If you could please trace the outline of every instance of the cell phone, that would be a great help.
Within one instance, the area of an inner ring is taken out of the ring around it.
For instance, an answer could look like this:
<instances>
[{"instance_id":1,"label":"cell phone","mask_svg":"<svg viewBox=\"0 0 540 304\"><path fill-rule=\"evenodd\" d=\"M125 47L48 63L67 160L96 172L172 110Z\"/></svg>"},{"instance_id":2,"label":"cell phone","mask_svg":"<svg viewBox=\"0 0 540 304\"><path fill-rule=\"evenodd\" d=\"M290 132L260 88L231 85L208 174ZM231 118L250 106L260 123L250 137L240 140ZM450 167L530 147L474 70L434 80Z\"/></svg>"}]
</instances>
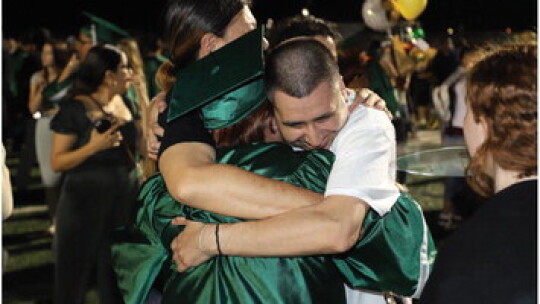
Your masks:
<instances>
[{"instance_id":1,"label":"cell phone","mask_svg":"<svg viewBox=\"0 0 540 304\"><path fill-rule=\"evenodd\" d=\"M99 133L103 133L110 129L112 125L112 121L108 118L103 118L96 120L94 123L94 127L98 132Z\"/></svg>"}]
</instances>

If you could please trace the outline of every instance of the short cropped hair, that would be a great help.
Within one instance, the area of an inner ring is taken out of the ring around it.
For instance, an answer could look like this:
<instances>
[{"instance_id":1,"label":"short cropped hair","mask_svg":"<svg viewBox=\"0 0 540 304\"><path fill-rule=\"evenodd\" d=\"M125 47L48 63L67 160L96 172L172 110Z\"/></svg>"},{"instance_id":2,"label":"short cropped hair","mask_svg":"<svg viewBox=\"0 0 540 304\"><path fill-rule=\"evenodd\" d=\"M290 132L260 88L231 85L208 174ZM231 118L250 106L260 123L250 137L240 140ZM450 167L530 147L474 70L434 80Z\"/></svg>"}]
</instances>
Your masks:
<instances>
[{"instance_id":1,"label":"short cropped hair","mask_svg":"<svg viewBox=\"0 0 540 304\"><path fill-rule=\"evenodd\" d=\"M302 16L296 16L285 19L279 21L274 29L272 29L269 35L269 43L271 48L289 39L297 37L306 36L310 37L317 36L326 36L331 37L335 40L341 39L341 37L334 24L320 18L315 17L311 15L306 16L300 15Z\"/></svg>"},{"instance_id":2,"label":"short cropped hair","mask_svg":"<svg viewBox=\"0 0 540 304\"><path fill-rule=\"evenodd\" d=\"M268 98L273 102L273 94L276 90L280 90L291 96L298 98L302 98L309 95L321 82L326 81L337 84L340 78L338 66L330 51L321 43L313 39L307 38L303 39L297 39L284 42L271 51L268 56L266 61L265 76L265 83L268 94Z\"/></svg>"}]
</instances>

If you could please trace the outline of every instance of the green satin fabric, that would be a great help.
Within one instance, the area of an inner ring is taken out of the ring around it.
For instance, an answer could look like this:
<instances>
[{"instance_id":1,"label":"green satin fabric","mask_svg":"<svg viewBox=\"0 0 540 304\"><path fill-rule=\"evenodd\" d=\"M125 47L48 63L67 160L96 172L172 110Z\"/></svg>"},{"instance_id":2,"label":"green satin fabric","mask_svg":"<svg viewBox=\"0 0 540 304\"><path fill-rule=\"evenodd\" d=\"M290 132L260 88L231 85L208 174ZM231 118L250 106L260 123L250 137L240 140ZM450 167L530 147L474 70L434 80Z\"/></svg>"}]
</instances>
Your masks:
<instances>
[{"instance_id":1,"label":"green satin fabric","mask_svg":"<svg viewBox=\"0 0 540 304\"><path fill-rule=\"evenodd\" d=\"M382 217L372 209L367 213L362 227L363 235L359 242L348 252L336 256L333 260L349 286L379 292L391 291L396 294L406 296L412 296L419 288L423 288L423 283L419 287L419 281L427 279L435 258L436 251L431 234L425 224L424 217L420 206L410 195L402 192L399 198L388 213ZM420 254L424 250L424 257Z\"/></svg>"},{"instance_id":2,"label":"green satin fabric","mask_svg":"<svg viewBox=\"0 0 540 304\"><path fill-rule=\"evenodd\" d=\"M54 95L70 86L71 86L73 78L71 75L70 77L59 83L56 80L47 85L43 90L42 95L45 99L50 100Z\"/></svg>"},{"instance_id":3,"label":"green satin fabric","mask_svg":"<svg viewBox=\"0 0 540 304\"><path fill-rule=\"evenodd\" d=\"M211 103L206 105L201 108L202 118L206 129L221 129L235 124L243 119L261 104L266 98L266 93L262 77L257 80L252 81L229 93L217 99Z\"/></svg>"},{"instance_id":4,"label":"green satin fabric","mask_svg":"<svg viewBox=\"0 0 540 304\"><path fill-rule=\"evenodd\" d=\"M344 288L343 282L329 257L315 256L292 258L248 258L227 256L217 257L184 273L177 272L169 254L169 247L172 240L182 228L170 226L171 217L182 215L193 220L205 222L237 222L241 220L196 209L175 202L168 194L162 176L156 175L148 180L143 186L139 198L144 204L137 215L137 229L113 246L113 258L120 288L125 297L126 303L143 303L153 282L159 276L166 280L163 295L163 303L175 303L179 302L192 303L345 303ZM255 173L294 184L318 192L324 191L326 180L334 158L330 151L293 152L291 148L282 144L260 144L231 150L218 151L219 162L232 164Z\"/></svg>"},{"instance_id":5,"label":"green satin fabric","mask_svg":"<svg viewBox=\"0 0 540 304\"><path fill-rule=\"evenodd\" d=\"M113 247L113 262L126 303L143 303L154 281L159 277L165 282L164 303L186 302L193 303L344 303L343 282L355 287L375 291L390 291L403 295L413 295L417 289L422 267L426 265L430 266L435 253L431 237L423 222L423 215L417 203L408 194L402 194L389 213L381 218L375 211L369 211L364 221L362 238L350 251L338 256L289 258L248 258L224 256L215 258L184 273L178 273L171 259L169 247L172 240L182 229L169 224L173 217L183 215L195 221L229 223L241 220L208 212L182 205L171 198L160 175L155 175L143 185L139 198L143 204L138 214L135 230L126 232ZM293 152L290 147L280 144L259 144L250 146L218 151L219 163L233 164L254 173L291 183L320 193L324 191L327 178L333 162L333 155L328 151ZM426 251L430 261L421 261L420 250ZM423 235L427 237L428 243L426 248L422 248Z\"/></svg>"}]
</instances>

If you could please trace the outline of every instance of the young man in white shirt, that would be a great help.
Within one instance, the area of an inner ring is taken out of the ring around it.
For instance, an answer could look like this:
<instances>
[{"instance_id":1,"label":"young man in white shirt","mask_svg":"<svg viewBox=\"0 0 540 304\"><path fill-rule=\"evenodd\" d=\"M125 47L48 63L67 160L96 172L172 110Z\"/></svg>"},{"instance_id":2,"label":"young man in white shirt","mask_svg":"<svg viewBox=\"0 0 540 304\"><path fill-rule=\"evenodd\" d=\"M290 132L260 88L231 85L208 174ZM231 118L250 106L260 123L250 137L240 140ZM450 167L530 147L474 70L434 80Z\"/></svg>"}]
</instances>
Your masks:
<instances>
[{"instance_id":1,"label":"young man in white shirt","mask_svg":"<svg viewBox=\"0 0 540 304\"><path fill-rule=\"evenodd\" d=\"M341 80L336 63L328 49L312 39L299 39L282 44L275 49L267 62L266 79L269 98L274 103L276 124L284 140L293 146L303 149L330 149L336 156L329 178L323 202L313 206L296 209L264 220L233 224L219 225L221 229L202 229L205 224L188 221L186 229L173 242L174 257L180 271L199 264L218 254L245 256L294 256L339 253L349 250L361 236L361 227L367 211L372 208L381 216L387 213L396 201L400 194L395 181L396 164L395 155L395 138L393 126L384 112L370 108L360 107L350 115L346 101L347 91ZM176 219L176 223L187 223Z\"/></svg>"}]
</instances>

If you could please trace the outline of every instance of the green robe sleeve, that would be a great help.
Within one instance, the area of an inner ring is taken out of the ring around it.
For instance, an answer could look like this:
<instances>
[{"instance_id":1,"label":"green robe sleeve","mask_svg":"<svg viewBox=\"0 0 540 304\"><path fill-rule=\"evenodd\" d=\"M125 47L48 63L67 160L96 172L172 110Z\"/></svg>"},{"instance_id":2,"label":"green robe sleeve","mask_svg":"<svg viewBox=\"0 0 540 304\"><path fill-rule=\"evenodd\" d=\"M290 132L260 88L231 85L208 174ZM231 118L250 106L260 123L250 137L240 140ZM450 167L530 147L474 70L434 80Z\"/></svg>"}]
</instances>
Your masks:
<instances>
[{"instance_id":1,"label":"green robe sleeve","mask_svg":"<svg viewBox=\"0 0 540 304\"><path fill-rule=\"evenodd\" d=\"M364 220L361 239L352 249L341 255L337 255L333 260L343 276L346 283L351 287L380 292L392 292L399 295L418 297L429 275L436 253L431 234L425 222L421 207L406 193L402 193L390 211L382 217L372 210L369 211Z\"/></svg>"}]
</instances>

